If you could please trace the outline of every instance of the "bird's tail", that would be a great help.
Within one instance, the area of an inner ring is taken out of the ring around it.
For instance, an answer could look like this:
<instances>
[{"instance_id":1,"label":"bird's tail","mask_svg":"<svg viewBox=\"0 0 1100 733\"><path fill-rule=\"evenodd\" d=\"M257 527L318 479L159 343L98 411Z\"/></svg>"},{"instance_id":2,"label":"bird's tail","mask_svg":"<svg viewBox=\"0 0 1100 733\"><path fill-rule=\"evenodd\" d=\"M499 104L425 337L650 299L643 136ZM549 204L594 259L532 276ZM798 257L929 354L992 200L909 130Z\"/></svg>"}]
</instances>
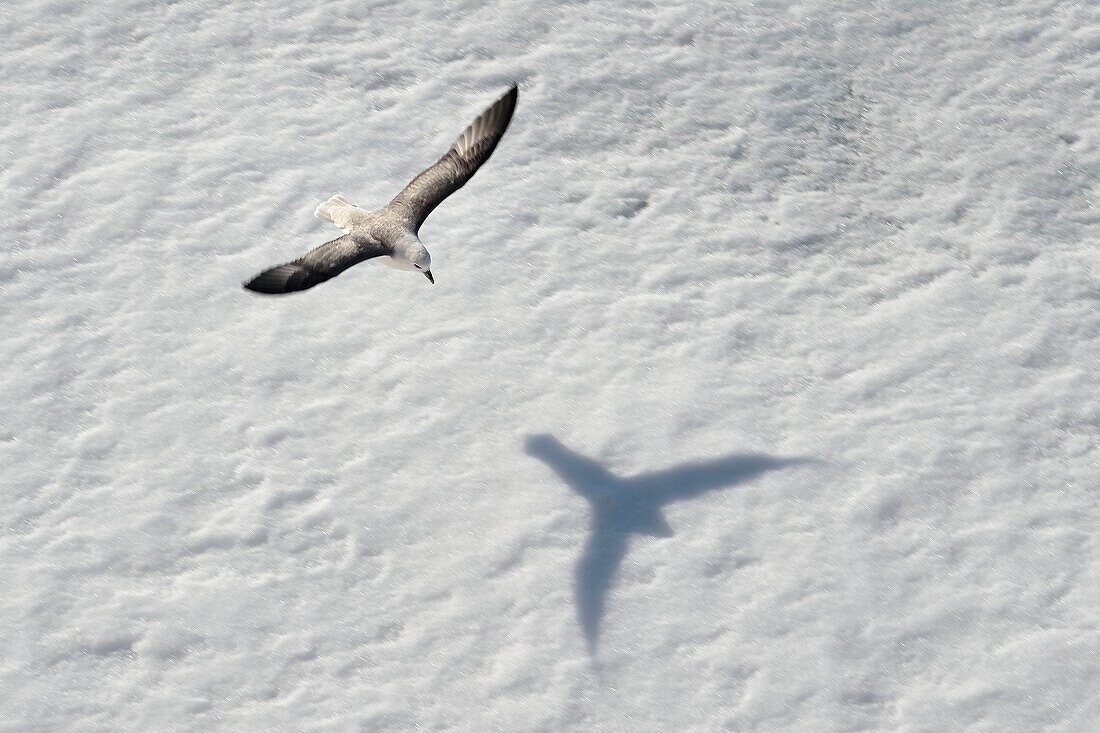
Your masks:
<instances>
[{"instance_id":1,"label":"bird's tail","mask_svg":"<svg viewBox=\"0 0 1100 733\"><path fill-rule=\"evenodd\" d=\"M336 209L351 206L353 205L340 193L331 197L316 208L314 213L316 217L325 220L336 223L333 217Z\"/></svg>"}]
</instances>

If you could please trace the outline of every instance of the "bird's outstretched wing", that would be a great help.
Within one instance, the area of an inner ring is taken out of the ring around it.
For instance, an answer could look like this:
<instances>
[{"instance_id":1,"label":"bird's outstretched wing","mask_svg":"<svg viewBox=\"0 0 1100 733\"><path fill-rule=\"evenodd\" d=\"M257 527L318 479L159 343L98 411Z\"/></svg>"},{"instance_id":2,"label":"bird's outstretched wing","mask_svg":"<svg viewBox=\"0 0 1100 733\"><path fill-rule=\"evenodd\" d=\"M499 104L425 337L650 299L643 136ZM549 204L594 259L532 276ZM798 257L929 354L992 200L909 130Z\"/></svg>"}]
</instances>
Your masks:
<instances>
[{"instance_id":1,"label":"bird's outstretched wing","mask_svg":"<svg viewBox=\"0 0 1100 733\"><path fill-rule=\"evenodd\" d=\"M509 91L471 123L450 148L438 161L415 177L387 206L406 219L415 232L423 222L436 206L466 183L490 156L506 130L511 119L518 99L518 86L514 85Z\"/></svg>"},{"instance_id":2,"label":"bird's outstretched wing","mask_svg":"<svg viewBox=\"0 0 1100 733\"><path fill-rule=\"evenodd\" d=\"M345 235L315 248L299 259L264 271L242 286L247 289L261 294L284 294L304 290L330 279L359 262L375 257L393 254L390 249L377 241L351 235Z\"/></svg>"}]
</instances>

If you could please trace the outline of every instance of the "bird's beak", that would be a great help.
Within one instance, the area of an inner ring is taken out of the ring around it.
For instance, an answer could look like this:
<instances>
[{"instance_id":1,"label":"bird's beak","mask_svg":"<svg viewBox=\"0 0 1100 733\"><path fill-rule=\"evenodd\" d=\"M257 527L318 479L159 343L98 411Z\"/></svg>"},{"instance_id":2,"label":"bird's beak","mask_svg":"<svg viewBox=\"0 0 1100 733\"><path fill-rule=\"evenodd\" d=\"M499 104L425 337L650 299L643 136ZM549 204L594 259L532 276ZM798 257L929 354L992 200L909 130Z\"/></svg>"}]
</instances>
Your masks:
<instances>
[{"instance_id":1,"label":"bird's beak","mask_svg":"<svg viewBox=\"0 0 1100 733\"><path fill-rule=\"evenodd\" d=\"M430 282L430 283L434 284L435 282L434 277L430 270L429 271L425 271L424 274Z\"/></svg>"}]
</instances>

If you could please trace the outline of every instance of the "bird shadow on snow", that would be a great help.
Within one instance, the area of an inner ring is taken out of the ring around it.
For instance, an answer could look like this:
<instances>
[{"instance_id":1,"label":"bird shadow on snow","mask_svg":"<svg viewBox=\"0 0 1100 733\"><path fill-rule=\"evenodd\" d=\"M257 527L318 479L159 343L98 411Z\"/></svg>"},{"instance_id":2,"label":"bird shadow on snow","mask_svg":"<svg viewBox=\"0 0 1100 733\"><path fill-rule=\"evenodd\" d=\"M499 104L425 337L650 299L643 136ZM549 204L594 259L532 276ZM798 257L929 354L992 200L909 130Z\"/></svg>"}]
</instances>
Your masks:
<instances>
[{"instance_id":1,"label":"bird shadow on snow","mask_svg":"<svg viewBox=\"0 0 1100 733\"><path fill-rule=\"evenodd\" d=\"M574 591L578 617L590 654L596 653L607 594L614 583L616 573L627 552L630 536L636 534L670 538L674 533L661 511L665 505L743 483L769 471L818 461L807 458L782 458L756 453L733 454L717 459L684 463L673 467L623 478L613 474L597 462L570 449L551 435L529 435L525 442L526 452L547 464L569 487L587 500L592 512L589 534L574 573Z\"/></svg>"}]
</instances>

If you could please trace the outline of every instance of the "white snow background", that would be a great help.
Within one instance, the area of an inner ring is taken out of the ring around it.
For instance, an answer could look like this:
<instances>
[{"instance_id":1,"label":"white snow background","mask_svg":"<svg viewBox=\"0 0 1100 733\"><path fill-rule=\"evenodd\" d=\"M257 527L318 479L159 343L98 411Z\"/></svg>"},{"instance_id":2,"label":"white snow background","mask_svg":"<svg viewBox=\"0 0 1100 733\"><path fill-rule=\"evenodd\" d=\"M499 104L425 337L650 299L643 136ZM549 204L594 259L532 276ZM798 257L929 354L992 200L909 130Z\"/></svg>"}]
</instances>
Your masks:
<instances>
[{"instance_id":1,"label":"white snow background","mask_svg":"<svg viewBox=\"0 0 1100 733\"><path fill-rule=\"evenodd\" d=\"M0 6L0 383L3 534L0 540L0 729L14 731L715 731L724 730L1083 731L1100 729L1100 252L1097 248L1099 9L1085 2L509 2L199 2L11 0ZM382 205L516 79L522 87L515 120L490 162L422 228L438 282L366 263L307 293L268 299L241 290L240 282L339 234L311 212L337 191L366 208ZM606 483L625 556L597 544L593 505L532 449L559 444L568 469L655 481L650 532L632 532L626 484ZM722 486L694 496L676 481L702 472ZM796 458L807 462L754 469L753 462Z\"/></svg>"}]
</instances>

